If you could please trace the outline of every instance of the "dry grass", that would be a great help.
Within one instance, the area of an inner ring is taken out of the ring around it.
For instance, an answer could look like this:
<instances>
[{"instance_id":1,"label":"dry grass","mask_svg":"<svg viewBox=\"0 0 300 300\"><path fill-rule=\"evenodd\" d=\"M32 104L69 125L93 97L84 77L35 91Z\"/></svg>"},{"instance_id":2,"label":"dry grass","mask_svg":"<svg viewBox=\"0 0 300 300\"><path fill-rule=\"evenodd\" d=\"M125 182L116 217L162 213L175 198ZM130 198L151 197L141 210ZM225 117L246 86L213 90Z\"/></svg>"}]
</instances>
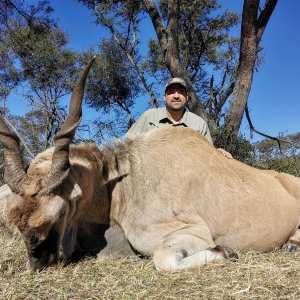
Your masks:
<instances>
[{"instance_id":1,"label":"dry grass","mask_svg":"<svg viewBox=\"0 0 300 300\"><path fill-rule=\"evenodd\" d=\"M4 213L1 214L0 222L0 299L300 299L300 272L299 253L286 253L278 250L268 254L248 253L240 253L240 262L229 262L208 264L198 269L175 274L165 273L158 273L153 267L151 260L133 261L126 259L99 261L95 259L84 260L76 264L65 267L57 266L38 273L33 273L26 270L26 252L23 243L15 229L5 224Z\"/></svg>"}]
</instances>

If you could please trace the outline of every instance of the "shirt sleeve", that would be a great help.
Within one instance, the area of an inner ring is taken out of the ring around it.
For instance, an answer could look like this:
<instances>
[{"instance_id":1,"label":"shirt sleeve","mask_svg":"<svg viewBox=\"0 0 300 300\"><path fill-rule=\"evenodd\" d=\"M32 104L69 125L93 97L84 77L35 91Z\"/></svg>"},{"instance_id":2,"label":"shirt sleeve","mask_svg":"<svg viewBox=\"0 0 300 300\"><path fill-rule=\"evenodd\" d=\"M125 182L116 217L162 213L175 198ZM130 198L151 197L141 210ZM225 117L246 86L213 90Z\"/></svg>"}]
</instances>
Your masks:
<instances>
[{"instance_id":1,"label":"shirt sleeve","mask_svg":"<svg viewBox=\"0 0 300 300\"><path fill-rule=\"evenodd\" d=\"M213 145L213 143L210 132L209 128L207 124L205 124L206 129L204 133L205 138Z\"/></svg>"},{"instance_id":2,"label":"shirt sleeve","mask_svg":"<svg viewBox=\"0 0 300 300\"><path fill-rule=\"evenodd\" d=\"M208 125L201 117L190 112L186 115L186 125L191 128L195 130L205 137L208 141L209 143L213 144L213 143Z\"/></svg>"},{"instance_id":3,"label":"shirt sleeve","mask_svg":"<svg viewBox=\"0 0 300 300\"><path fill-rule=\"evenodd\" d=\"M146 131L147 115L146 111L131 127L127 132L125 135L126 138L131 138L136 136Z\"/></svg>"}]
</instances>

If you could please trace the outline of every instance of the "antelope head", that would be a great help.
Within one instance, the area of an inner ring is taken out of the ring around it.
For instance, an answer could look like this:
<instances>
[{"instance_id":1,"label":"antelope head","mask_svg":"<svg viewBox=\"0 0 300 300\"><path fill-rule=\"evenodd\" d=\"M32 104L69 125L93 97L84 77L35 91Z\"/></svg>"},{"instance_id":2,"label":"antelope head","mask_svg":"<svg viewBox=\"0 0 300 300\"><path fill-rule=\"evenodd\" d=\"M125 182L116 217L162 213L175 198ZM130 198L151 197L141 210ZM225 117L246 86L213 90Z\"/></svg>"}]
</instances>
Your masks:
<instances>
[{"instance_id":1,"label":"antelope head","mask_svg":"<svg viewBox=\"0 0 300 300\"><path fill-rule=\"evenodd\" d=\"M69 113L61 129L55 138L55 148L46 172L38 171L29 171L34 168L29 166L28 170L24 170L24 165L20 149L20 143L19 139L15 133L11 132L1 116L0 117L0 141L5 150L4 155L6 166L4 177L5 181L9 186L12 192L11 198L9 202L9 213L8 218L9 222L17 226L27 247L29 267L33 270L39 270L58 262L59 256L59 248L65 229L67 221L72 211L72 201L81 197L81 189L74 181L70 175L69 147L78 126L81 120L82 110L81 110L85 81L94 60L94 57L87 65L81 74L73 90L70 103Z\"/></svg>"}]
</instances>

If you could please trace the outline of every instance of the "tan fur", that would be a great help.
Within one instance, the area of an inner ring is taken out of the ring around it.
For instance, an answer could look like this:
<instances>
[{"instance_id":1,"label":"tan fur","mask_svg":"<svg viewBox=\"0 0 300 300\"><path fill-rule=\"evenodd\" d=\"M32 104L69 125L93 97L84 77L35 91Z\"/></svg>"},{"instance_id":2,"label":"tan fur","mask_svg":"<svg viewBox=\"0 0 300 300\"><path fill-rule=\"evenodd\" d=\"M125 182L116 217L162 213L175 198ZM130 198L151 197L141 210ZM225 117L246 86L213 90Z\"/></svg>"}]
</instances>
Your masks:
<instances>
[{"instance_id":1,"label":"tan fur","mask_svg":"<svg viewBox=\"0 0 300 300\"><path fill-rule=\"evenodd\" d=\"M200 135L191 129L169 127L162 129L157 129L131 140L121 141L112 146L107 146L100 150L92 144L71 147L70 152L71 169L69 176L57 193L64 203L59 210L65 210L64 220L70 224L81 222L115 223L120 225L132 246L139 252L145 255L153 255L155 264L158 269L175 271L201 265L208 261L224 258L224 255L213 249L217 244L238 250L251 250L269 251L284 244L296 231L299 226L300 206L300 179L290 175L258 170L232 159L226 159ZM48 200L37 198L32 200L16 198L11 210L10 218L25 235L34 227L28 220L37 212L46 219L53 218L54 222L58 221L58 210L48 212L43 209L46 201L52 201L54 195L49 195ZM52 150L48 150L36 157L28 169L28 174L39 181L49 170ZM79 192L73 192L76 185Z\"/></svg>"}]
</instances>

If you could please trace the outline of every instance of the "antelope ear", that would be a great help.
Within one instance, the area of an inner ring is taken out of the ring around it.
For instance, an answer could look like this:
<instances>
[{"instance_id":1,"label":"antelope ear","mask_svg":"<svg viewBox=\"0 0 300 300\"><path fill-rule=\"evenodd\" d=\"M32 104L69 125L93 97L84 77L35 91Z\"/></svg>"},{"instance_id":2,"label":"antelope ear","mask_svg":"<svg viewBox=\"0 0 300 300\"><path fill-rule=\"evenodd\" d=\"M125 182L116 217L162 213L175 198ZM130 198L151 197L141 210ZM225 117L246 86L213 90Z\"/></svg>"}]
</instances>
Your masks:
<instances>
[{"instance_id":1,"label":"antelope ear","mask_svg":"<svg viewBox=\"0 0 300 300\"><path fill-rule=\"evenodd\" d=\"M72 201L75 201L82 197L82 190L81 188L75 180L69 177L64 181L64 182L62 186L61 187L61 197L64 199Z\"/></svg>"},{"instance_id":2,"label":"antelope ear","mask_svg":"<svg viewBox=\"0 0 300 300\"><path fill-rule=\"evenodd\" d=\"M0 200L4 200L3 201L7 200L7 199L11 194L12 196L12 192L11 190L7 184L5 184L1 186L0 189Z\"/></svg>"},{"instance_id":3,"label":"antelope ear","mask_svg":"<svg viewBox=\"0 0 300 300\"><path fill-rule=\"evenodd\" d=\"M106 159L104 162L102 172L103 177L106 182L106 183L126 176L129 174L130 170L130 165L128 153L124 152L123 155L118 156L111 152L112 151L107 151L107 149L103 149L103 152L106 153ZM119 145L121 149L122 145Z\"/></svg>"},{"instance_id":4,"label":"antelope ear","mask_svg":"<svg viewBox=\"0 0 300 300\"><path fill-rule=\"evenodd\" d=\"M71 192L70 196L70 200L75 201L82 197L82 191L80 187L77 183L75 183Z\"/></svg>"}]
</instances>

